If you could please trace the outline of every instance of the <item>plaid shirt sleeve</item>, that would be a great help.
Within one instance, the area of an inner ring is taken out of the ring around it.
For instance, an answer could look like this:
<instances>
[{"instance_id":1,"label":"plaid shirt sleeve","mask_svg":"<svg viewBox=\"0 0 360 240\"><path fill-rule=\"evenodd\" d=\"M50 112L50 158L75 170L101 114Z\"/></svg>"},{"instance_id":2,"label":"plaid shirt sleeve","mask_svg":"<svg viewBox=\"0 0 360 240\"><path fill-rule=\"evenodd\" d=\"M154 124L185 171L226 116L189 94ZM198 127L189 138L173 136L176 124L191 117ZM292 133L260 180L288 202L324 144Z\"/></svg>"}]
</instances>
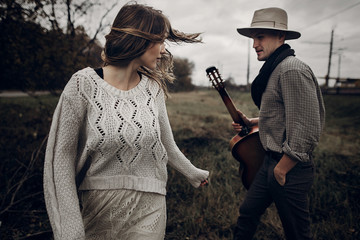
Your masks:
<instances>
[{"instance_id":1,"label":"plaid shirt sleeve","mask_svg":"<svg viewBox=\"0 0 360 240\"><path fill-rule=\"evenodd\" d=\"M310 160L310 155L318 143L324 122L324 107L320 89L316 79L310 68L305 64L292 56L283 61L273 73L269 81L269 85L263 96L260 112L260 119L259 126L261 131L260 136L265 149L284 153L296 160L305 162Z\"/></svg>"},{"instance_id":2,"label":"plaid shirt sleeve","mask_svg":"<svg viewBox=\"0 0 360 240\"><path fill-rule=\"evenodd\" d=\"M290 70L284 73L280 78L282 92L285 110L286 122L285 120L286 130L286 138L283 144L282 148L284 152L291 157L302 161L306 161L307 156L312 152L318 142L321 130L322 130L319 108L319 103L316 89L316 85L310 73L306 71Z\"/></svg>"}]
</instances>

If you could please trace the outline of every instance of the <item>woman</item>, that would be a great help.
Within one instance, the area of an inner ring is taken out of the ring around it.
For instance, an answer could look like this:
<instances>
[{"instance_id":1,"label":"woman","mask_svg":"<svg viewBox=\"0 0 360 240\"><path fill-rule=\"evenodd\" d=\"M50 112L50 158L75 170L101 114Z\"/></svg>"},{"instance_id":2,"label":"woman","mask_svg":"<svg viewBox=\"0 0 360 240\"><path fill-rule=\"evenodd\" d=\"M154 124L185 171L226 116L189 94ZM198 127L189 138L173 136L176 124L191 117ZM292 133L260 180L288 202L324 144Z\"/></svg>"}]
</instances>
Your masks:
<instances>
[{"instance_id":1,"label":"woman","mask_svg":"<svg viewBox=\"0 0 360 240\"><path fill-rule=\"evenodd\" d=\"M47 209L55 239L163 239L165 234L166 220L166 201L167 163L183 174L194 187L198 187L207 179L209 172L195 167L181 152L174 141L165 106L166 84L174 79L171 74L172 62L171 54L165 48L164 41L181 42L200 42L198 34L185 34L172 29L168 19L159 11L147 6L136 4L127 4L119 12L108 35L103 53L104 67L99 69L85 68L74 74L63 91L53 117L46 153L44 175L44 190Z\"/></svg>"}]
</instances>

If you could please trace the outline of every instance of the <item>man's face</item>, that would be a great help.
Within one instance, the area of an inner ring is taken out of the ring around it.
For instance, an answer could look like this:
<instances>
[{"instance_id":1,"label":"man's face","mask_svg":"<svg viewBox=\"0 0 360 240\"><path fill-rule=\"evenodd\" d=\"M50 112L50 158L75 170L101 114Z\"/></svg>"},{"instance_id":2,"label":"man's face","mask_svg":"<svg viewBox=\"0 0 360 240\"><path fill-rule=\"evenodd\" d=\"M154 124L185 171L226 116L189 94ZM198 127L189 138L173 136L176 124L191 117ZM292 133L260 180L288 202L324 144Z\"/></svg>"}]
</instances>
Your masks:
<instances>
[{"instance_id":1,"label":"man's face","mask_svg":"<svg viewBox=\"0 0 360 240\"><path fill-rule=\"evenodd\" d=\"M280 33L281 32L273 31L260 30L255 32L252 34L252 38L254 42L253 44L253 48L254 48L257 54L257 59L260 61L266 61L273 52L284 43L284 41L285 35Z\"/></svg>"}]
</instances>

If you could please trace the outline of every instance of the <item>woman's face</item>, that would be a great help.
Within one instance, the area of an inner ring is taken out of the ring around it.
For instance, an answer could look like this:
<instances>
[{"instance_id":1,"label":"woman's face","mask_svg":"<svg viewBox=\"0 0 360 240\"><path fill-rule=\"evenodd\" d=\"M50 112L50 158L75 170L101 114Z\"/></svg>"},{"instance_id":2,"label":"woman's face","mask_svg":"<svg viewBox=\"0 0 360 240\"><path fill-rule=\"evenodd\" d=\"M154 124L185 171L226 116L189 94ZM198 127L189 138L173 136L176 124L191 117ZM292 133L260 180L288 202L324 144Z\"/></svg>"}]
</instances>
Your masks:
<instances>
[{"instance_id":1,"label":"woman's face","mask_svg":"<svg viewBox=\"0 0 360 240\"><path fill-rule=\"evenodd\" d=\"M164 42L161 42L157 43L151 43L149 47L143 55L139 57L140 63L140 65L148 68L152 70L156 69L157 63L158 62L161 60L162 54L166 53L165 48L165 44Z\"/></svg>"}]
</instances>

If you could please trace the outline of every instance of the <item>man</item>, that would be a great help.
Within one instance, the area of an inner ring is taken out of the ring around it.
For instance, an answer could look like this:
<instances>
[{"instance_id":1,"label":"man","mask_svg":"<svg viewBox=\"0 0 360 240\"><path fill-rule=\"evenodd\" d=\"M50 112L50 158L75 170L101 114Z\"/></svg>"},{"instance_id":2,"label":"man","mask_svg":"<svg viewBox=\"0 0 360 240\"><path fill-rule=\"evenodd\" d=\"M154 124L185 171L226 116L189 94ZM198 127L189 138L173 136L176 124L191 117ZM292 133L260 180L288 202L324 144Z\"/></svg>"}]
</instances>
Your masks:
<instances>
[{"instance_id":1,"label":"man","mask_svg":"<svg viewBox=\"0 0 360 240\"><path fill-rule=\"evenodd\" d=\"M267 8L255 11L250 27L236 29L240 34L253 39L253 47L256 51L258 60L265 62L251 87L251 92L254 102L260 110L258 118L248 118L239 111L240 115L249 126L259 125L260 140L266 152L263 164L250 187L244 201L240 207L238 220L234 233L234 239L252 239L255 232L261 216L269 205L274 202L278 211L284 230L287 239L291 240L302 239L311 239L308 194L314 178L314 167L312 159L312 153L319 140L324 123L324 106L320 88L312 71L307 65L295 57L294 51L286 44L285 40L297 39L302 35L298 32L287 29L287 14L283 9L275 8ZM233 123L234 129L239 132L241 128L240 124Z\"/></svg>"}]
</instances>

